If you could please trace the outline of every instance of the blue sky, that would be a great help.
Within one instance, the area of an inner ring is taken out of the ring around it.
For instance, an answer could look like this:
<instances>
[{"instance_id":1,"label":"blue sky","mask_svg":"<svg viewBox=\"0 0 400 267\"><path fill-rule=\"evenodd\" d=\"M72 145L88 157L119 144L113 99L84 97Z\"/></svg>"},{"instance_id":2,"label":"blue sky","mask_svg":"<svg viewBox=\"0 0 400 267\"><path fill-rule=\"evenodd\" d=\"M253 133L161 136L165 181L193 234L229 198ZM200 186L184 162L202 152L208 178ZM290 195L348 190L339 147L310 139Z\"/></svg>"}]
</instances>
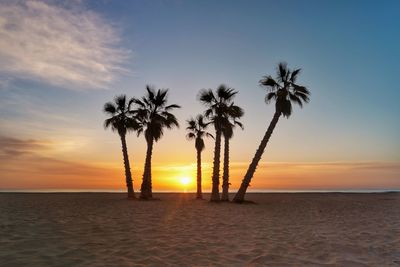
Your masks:
<instances>
[{"instance_id":1,"label":"blue sky","mask_svg":"<svg viewBox=\"0 0 400 267\"><path fill-rule=\"evenodd\" d=\"M40 140L51 144L43 151L33 151L43 156L91 164L120 164L119 140L113 133L102 130L102 105L116 94L125 93L130 96L142 96L146 84L170 89L170 101L184 106L177 114L182 126L187 118L204 110L195 98L200 88L215 88L222 82L240 91L235 102L245 109L244 131L237 131L232 142L232 161L240 164L250 160L273 114L273 105L267 107L262 100L266 92L258 86L258 81L264 74L274 74L277 62L286 61L292 67L303 68L298 82L309 87L312 93L311 102L302 109L296 108L291 118L280 121L263 158L265 162L313 163L340 162L349 163L362 162L398 164L400 160L399 87L396 81L400 57L400 3L396 1L110 1L23 1L19 3L5 0L0 17L0 61L0 133L3 138L13 137L19 140ZM169 133L158 143L154 161L162 164L191 164L194 145L184 140L184 127ZM132 157L138 160L135 171L140 174L145 150L143 141L133 136L128 140ZM399 173L400 167L395 167L388 176L400 188ZM211 161L212 142L208 142L205 160ZM27 22L19 21L18 17L24 17Z\"/></svg>"}]
</instances>

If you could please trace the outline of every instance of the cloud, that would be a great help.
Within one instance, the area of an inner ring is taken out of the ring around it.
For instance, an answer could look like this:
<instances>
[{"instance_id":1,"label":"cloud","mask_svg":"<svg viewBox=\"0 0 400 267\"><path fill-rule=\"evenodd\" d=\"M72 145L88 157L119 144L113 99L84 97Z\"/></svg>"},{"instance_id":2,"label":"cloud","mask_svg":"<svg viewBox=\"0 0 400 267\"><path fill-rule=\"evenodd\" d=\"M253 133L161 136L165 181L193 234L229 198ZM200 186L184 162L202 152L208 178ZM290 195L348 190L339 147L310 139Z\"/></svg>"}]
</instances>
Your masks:
<instances>
[{"instance_id":1,"label":"cloud","mask_svg":"<svg viewBox=\"0 0 400 267\"><path fill-rule=\"evenodd\" d=\"M4 159L8 158L17 157L22 155L29 154L48 149L49 142L40 141L31 139L27 140L23 140L4 136L0 136L0 159L4 160Z\"/></svg>"},{"instance_id":2,"label":"cloud","mask_svg":"<svg viewBox=\"0 0 400 267\"><path fill-rule=\"evenodd\" d=\"M129 51L118 47L120 40L117 29L98 14L92 11L86 10L80 6L78 8L52 4L51 2L31 1L6 1L0 3L0 62L0 76L2 81L11 78L32 79L67 88L75 87L88 89L105 88L120 73L126 72L123 65L129 55Z\"/></svg>"}]
</instances>

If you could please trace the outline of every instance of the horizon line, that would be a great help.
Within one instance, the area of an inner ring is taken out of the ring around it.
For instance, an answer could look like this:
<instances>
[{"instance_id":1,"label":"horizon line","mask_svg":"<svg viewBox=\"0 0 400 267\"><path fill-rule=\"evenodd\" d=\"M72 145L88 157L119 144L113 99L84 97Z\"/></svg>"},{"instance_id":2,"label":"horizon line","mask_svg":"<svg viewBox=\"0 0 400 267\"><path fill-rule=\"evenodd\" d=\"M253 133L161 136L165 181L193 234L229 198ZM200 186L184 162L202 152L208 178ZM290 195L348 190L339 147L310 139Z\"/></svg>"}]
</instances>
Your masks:
<instances>
[{"instance_id":1,"label":"horizon line","mask_svg":"<svg viewBox=\"0 0 400 267\"><path fill-rule=\"evenodd\" d=\"M400 188L396 189L337 189L315 189L293 190L283 190L279 189L261 190L249 190L248 193L388 193L393 192L400 193ZM36 189L0 189L0 194L3 193L111 193L122 194L127 193L123 190L108 190L86 189ZM162 190L157 190L152 193L168 193L191 194L195 194L197 191L184 191ZM212 193L211 191L206 191L202 193L208 194ZM238 191L235 190L228 193L233 194ZM134 193L141 193L139 191Z\"/></svg>"}]
</instances>

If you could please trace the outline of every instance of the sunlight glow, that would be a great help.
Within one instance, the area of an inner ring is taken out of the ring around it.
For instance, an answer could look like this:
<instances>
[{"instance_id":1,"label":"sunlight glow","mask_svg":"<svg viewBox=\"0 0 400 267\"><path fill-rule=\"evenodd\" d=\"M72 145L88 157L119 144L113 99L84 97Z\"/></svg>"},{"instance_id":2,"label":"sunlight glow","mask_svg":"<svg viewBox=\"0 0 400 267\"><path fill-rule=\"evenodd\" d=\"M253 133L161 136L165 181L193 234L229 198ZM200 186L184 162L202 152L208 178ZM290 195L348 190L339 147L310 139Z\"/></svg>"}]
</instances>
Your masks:
<instances>
[{"instance_id":1,"label":"sunlight glow","mask_svg":"<svg viewBox=\"0 0 400 267\"><path fill-rule=\"evenodd\" d=\"M183 185L187 185L191 182L191 178L186 176L185 177L181 177L180 179L180 183Z\"/></svg>"}]
</instances>

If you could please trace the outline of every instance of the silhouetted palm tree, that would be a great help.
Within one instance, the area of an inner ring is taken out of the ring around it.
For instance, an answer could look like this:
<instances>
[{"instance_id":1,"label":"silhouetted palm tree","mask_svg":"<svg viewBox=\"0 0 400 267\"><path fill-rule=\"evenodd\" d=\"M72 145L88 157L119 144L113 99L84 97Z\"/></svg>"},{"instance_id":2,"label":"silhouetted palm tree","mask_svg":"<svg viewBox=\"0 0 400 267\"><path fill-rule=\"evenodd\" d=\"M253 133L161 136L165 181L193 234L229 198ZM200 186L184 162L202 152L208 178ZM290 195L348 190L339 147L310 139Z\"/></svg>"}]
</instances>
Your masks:
<instances>
[{"instance_id":1,"label":"silhouetted palm tree","mask_svg":"<svg viewBox=\"0 0 400 267\"><path fill-rule=\"evenodd\" d=\"M222 185L222 192L221 201L229 201L229 184L230 186L229 177L229 156L230 150L229 146L230 144L230 140L233 136L233 131L236 126L238 126L243 129L242 123L238 121L244 114L243 110L239 107L232 104L231 105L230 109L237 109L230 112L230 118L226 118L225 122L224 122L222 131L224 138L224 157Z\"/></svg>"},{"instance_id":2,"label":"silhouetted palm tree","mask_svg":"<svg viewBox=\"0 0 400 267\"><path fill-rule=\"evenodd\" d=\"M234 97L238 93L234 89L226 87L225 85L220 85L217 89L215 93L210 89L204 89L200 91L199 98L200 102L204 104L208 109L204 113L205 117L209 119L212 124L214 125L216 133L215 136L215 143L213 164L212 183L212 190L211 197L210 201L219 201L220 199L219 193L220 161L221 140L222 128L224 121L236 108L231 107L235 105L231 105Z\"/></svg>"},{"instance_id":3,"label":"silhouetted palm tree","mask_svg":"<svg viewBox=\"0 0 400 267\"><path fill-rule=\"evenodd\" d=\"M187 121L187 128L188 132L186 136L189 140L195 139L195 146L197 154L197 199L202 199L202 181L201 160L201 153L205 147L204 141L203 137L209 137L214 138L212 134L208 133L206 130L208 123L205 123L202 115L198 115L195 119L191 118L191 119Z\"/></svg>"},{"instance_id":4,"label":"silhouetted palm tree","mask_svg":"<svg viewBox=\"0 0 400 267\"><path fill-rule=\"evenodd\" d=\"M163 136L164 128L171 129L175 126L179 128L179 124L176 118L170 111L176 108L180 108L180 106L175 104L167 105L168 89L158 89L157 92L149 86L146 86L147 94L141 99L132 98L132 102L135 104L136 108L132 113L136 116L140 127L137 129L138 136L143 133L147 143L147 150L144 168L143 179L141 187L141 198L146 199L152 198L152 187L151 164L152 153L154 141L156 142Z\"/></svg>"},{"instance_id":5,"label":"silhouetted palm tree","mask_svg":"<svg viewBox=\"0 0 400 267\"><path fill-rule=\"evenodd\" d=\"M275 102L275 113L271 122L267 130L243 179L239 190L232 201L240 203L244 201L244 196L252 178L271 135L281 115L288 118L292 112L292 102L302 107L304 102L308 104L310 92L306 87L296 84L296 79L301 69L297 69L292 71L288 68L286 63L279 63L277 71L277 77L275 80L270 76L264 76L262 80L260 80L260 84L268 88L268 92L265 98L267 104L274 100Z\"/></svg>"},{"instance_id":6,"label":"silhouetted palm tree","mask_svg":"<svg viewBox=\"0 0 400 267\"><path fill-rule=\"evenodd\" d=\"M105 103L103 110L106 114L112 116L104 121L104 128L106 129L110 127L113 131L117 131L120 137L122 145L123 158L124 162L125 170L126 184L128 192L128 198L135 198L129 160L126 142L126 135L128 131L137 130L139 125L134 117L130 116L130 112L131 102L127 103L125 95L120 95L115 97L114 103L110 102Z\"/></svg>"}]
</instances>

